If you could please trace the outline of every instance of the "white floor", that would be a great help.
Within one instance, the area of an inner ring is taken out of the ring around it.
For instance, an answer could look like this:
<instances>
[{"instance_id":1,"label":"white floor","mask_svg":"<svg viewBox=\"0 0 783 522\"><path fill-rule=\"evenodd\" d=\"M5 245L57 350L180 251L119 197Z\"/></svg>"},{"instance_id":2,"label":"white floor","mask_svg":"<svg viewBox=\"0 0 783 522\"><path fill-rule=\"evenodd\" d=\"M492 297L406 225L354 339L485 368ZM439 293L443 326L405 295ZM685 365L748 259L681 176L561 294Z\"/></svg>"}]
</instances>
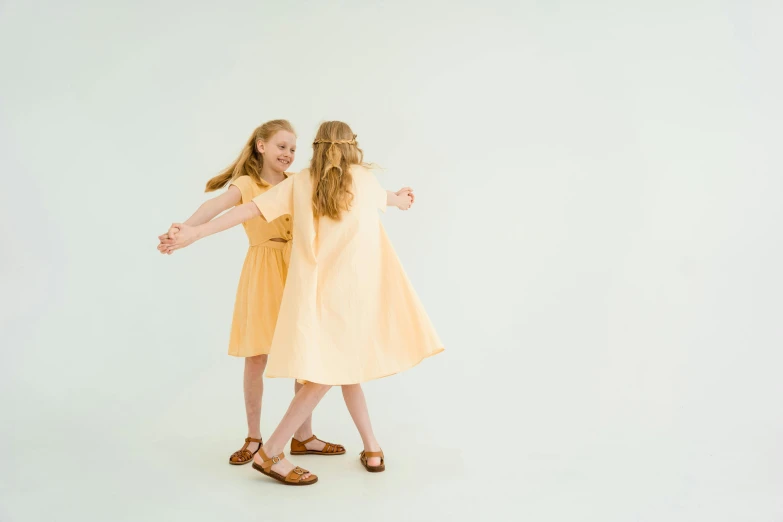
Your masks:
<instances>
[{"instance_id":1,"label":"white floor","mask_svg":"<svg viewBox=\"0 0 783 522\"><path fill-rule=\"evenodd\" d=\"M367 474L357 461L360 443L336 389L331 391L315 414L316 433L325 439L346 444L349 453L338 457L299 457L295 462L317 473L321 480L310 488L292 488L279 485L246 466L229 466L224 460L241 444L241 405L237 391L220 390L221 378L238 376L236 364L217 371L212 386L198 379L172 403L149 401L135 404L116 398L96 398L67 410L51 411L53 422L47 425L32 409L3 428L3 461L0 470L0 519L4 522L41 521L175 521L258 520L284 517L288 520L488 520L493 516L506 520L556 521L775 522L783 520L783 472L774 452L774 435L753 445L731 446L718 430L713 439L698 440L683 433L674 441L672 430L651 430L641 416L629 415L624 425L598 418L591 422L574 409L560 416L533 397L515 396L520 408L499 401L480 403L490 397L470 397L466 390L449 392L454 400L445 403L437 391L429 401L414 400L405 393L428 377L445 378L435 362L426 363L408 374L366 386L378 433L387 455L387 472ZM270 381L263 429L268 432L287 404L289 382ZM496 421L504 411L510 416L507 424ZM514 386L500 387L498 393L512 392Z\"/></svg>"}]
</instances>

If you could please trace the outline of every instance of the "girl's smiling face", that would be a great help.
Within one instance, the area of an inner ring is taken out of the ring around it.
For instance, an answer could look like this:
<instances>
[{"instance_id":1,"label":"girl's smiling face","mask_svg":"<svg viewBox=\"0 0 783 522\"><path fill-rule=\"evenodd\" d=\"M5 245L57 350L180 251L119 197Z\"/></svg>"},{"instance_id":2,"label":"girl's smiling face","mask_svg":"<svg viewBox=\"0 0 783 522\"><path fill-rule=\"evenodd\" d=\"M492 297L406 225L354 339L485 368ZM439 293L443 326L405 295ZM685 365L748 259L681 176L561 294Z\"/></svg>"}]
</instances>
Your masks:
<instances>
[{"instance_id":1,"label":"girl's smiling face","mask_svg":"<svg viewBox=\"0 0 783 522\"><path fill-rule=\"evenodd\" d=\"M264 164L267 165L276 172L282 173L288 169L295 159L296 143L296 135L288 131L282 130L274 134L268 141L258 140L256 144L258 151L264 156Z\"/></svg>"}]
</instances>

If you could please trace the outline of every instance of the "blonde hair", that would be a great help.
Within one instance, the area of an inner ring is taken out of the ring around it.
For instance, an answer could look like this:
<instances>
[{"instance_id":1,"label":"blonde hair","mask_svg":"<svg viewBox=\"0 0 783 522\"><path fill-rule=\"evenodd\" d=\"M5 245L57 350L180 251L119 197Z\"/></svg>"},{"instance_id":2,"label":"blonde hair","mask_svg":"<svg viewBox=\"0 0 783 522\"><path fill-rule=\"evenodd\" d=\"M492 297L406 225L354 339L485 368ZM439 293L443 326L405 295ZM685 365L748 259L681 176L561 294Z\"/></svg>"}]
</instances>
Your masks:
<instances>
[{"instance_id":1,"label":"blonde hair","mask_svg":"<svg viewBox=\"0 0 783 522\"><path fill-rule=\"evenodd\" d=\"M296 134L293 128L287 120L278 119L266 122L255 129L237 158L233 163L207 182L205 192L209 192L221 189L230 182L243 175L248 175L257 183L261 184L261 173L263 165L263 156L258 151L256 146L257 140L268 141L279 131L286 131Z\"/></svg>"},{"instance_id":2,"label":"blonde hair","mask_svg":"<svg viewBox=\"0 0 783 522\"><path fill-rule=\"evenodd\" d=\"M313 155L310 166L310 173L313 185L313 194L312 198L313 212L316 217L325 216L339 221L342 212L349 209L353 199L352 186L352 176L350 172L350 166L356 164L363 164L363 151L357 146L356 135L346 123L338 121L329 121L321 124L317 132L313 145Z\"/></svg>"}]
</instances>

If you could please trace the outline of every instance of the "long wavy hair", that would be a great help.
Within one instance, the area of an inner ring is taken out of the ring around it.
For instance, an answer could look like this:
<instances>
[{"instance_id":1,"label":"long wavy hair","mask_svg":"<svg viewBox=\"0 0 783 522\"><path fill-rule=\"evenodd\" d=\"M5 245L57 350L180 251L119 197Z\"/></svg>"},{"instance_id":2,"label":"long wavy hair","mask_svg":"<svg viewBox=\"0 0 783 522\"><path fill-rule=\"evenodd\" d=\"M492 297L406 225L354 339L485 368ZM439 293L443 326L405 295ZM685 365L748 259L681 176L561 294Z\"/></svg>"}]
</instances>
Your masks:
<instances>
[{"instance_id":1,"label":"long wavy hair","mask_svg":"<svg viewBox=\"0 0 783 522\"><path fill-rule=\"evenodd\" d=\"M293 127L286 119L270 120L256 128L253 132L235 161L207 182L205 192L209 192L219 190L235 179L243 175L249 175L256 183L261 184L261 175L263 164L263 155L258 152L256 144L258 140L269 141L278 131L287 131L295 134Z\"/></svg>"},{"instance_id":2,"label":"long wavy hair","mask_svg":"<svg viewBox=\"0 0 783 522\"><path fill-rule=\"evenodd\" d=\"M328 121L320 125L313 143L313 154L310 166L310 174L312 179L313 189L312 201L314 215L318 217L325 216L335 220L340 220L342 212L350 208L354 196L351 191L352 185L351 165L363 164L363 153L356 141L356 136L347 123L336 121Z\"/></svg>"}]
</instances>

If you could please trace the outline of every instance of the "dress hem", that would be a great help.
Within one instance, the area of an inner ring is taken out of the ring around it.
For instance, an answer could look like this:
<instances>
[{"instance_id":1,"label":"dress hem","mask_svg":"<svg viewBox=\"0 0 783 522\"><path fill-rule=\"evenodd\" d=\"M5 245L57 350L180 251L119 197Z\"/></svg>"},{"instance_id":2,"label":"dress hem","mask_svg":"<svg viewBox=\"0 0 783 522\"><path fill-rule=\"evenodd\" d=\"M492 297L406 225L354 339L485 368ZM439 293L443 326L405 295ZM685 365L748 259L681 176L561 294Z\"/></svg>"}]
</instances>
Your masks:
<instances>
[{"instance_id":1,"label":"dress hem","mask_svg":"<svg viewBox=\"0 0 783 522\"><path fill-rule=\"evenodd\" d=\"M444 351L444 347L439 347L439 348L421 358L413 364L393 372L352 382L321 382L318 380L314 380L298 377L291 375L273 375L267 372L265 376L268 378L288 378L295 379L301 383L312 382L323 385L336 386L359 384L380 379L401 373L417 366L426 359Z\"/></svg>"},{"instance_id":2,"label":"dress hem","mask_svg":"<svg viewBox=\"0 0 783 522\"><path fill-rule=\"evenodd\" d=\"M243 358L252 357L260 355L269 355L270 351L268 350L264 352L255 353L247 355L243 355L238 353L234 353L228 352L227 354L232 357Z\"/></svg>"}]
</instances>

